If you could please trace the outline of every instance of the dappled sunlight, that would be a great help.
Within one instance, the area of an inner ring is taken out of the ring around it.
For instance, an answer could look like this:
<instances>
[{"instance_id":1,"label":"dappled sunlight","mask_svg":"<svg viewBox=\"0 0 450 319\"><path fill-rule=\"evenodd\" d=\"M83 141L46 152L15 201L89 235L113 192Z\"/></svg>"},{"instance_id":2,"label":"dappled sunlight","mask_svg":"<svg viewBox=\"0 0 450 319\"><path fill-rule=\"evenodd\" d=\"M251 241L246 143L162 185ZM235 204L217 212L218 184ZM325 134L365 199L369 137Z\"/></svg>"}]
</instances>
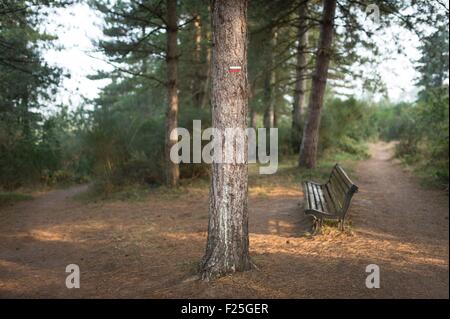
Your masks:
<instances>
[{"instance_id":1,"label":"dappled sunlight","mask_svg":"<svg viewBox=\"0 0 450 319\"><path fill-rule=\"evenodd\" d=\"M95 221L87 221L76 224L74 223L63 223L56 225L49 225L44 228L35 228L23 231L16 232L8 234L1 234L0 239L6 242L16 243L18 245L31 244L39 246L48 243L52 243L83 244L92 242L93 240L98 244L102 242L107 243L111 240L108 238L99 238L98 234L103 234L106 230L111 228L111 225L105 222Z\"/></svg>"},{"instance_id":2,"label":"dappled sunlight","mask_svg":"<svg viewBox=\"0 0 450 319\"><path fill-rule=\"evenodd\" d=\"M41 230L32 230L31 229L30 234L34 239L41 241L72 241L74 240L67 235L67 234L60 232Z\"/></svg>"},{"instance_id":3,"label":"dappled sunlight","mask_svg":"<svg viewBox=\"0 0 450 319\"><path fill-rule=\"evenodd\" d=\"M445 268L448 267L448 260L430 255L429 246L375 239L369 239L361 237L342 234L335 236L328 236L301 237L303 238L293 237L289 238L266 234L250 234L251 251L260 254L284 254L296 256L318 256L326 258L341 258L353 260L365 259L377 261L379 263L387 263L393 266L400 267L410 264L436 266Z\"/></svg>"},{"instance_id":4,"label":"dappled sunlight","mask_svg":"<svg viewBox=\"0 0 450 319\"><path fill-rule=\"evenodd\" d=\"M90 222L75 224L73 223L65 225L58 225L44 229L34 229L30 230L27 236L31 236L35 239L41 241L50 241L73 242L85 242L91 239L83 237L90 233L94 234L103 231L106 229L111 227L111 225L105 222L95 221L88 221Z\"/></svg>"},{"instance_id":5,"label":"dappled sunlight","mask_svg":"<svg viewBox=\"0 0 450 319\"><path fill-rule=\"evenodd\" d=\"M279 234L293 233L296 228L296 226L284 221L280 220L269 220L267 226L269 233L274 234L281 235Z\"/></svg>"},{"instance_id":6,"label":"dappled sunlight","mask_svg":"<svg viewBox=\"0 0 450 319\"><path fill-rule=\"evenodd\" d=\"M59 232L39 230L30 230L32 231L12 234L5 234L0 236L4 240L9 240L28 241L32 240L41 241L50 241L69 242L74 241L67 234Z\"/></svg>"},{"instance_id":7,"label":"dappled sunlight","mask_svg":"<svg viewBox=\"0 0 450 319\"><path fill-rule=\"evenodd\" d=\"M332 258L358 261L359 259L373 260L379 263L386 263L399 268L409 264L440 267L444 268L448 267L448 260L430 254L430 246L389 240L362 237L357 234L351 235L334 231L326 235L295 237L278 236L277 226L286 228L290 230L294 226L284 222L278 222L271 220L268 225L269 233L265 234L250 233L250 247L251 254L269 254L274 255L281 254L302 257L311 257ZM191 243L196 242L203 243L206 237L206 232L163 232L159 234L166 238L179 241L183 241Z\"/></svg>"},{"instance_id":8,"label":"dappled sunlight","mask_svg":"<svg viewBox=\"0 0 450 319\"><path fill-rule=\"evenodd\" d=\"M249 195L252 196L256 196L279 197L292 197L299 198L304 195L303 194L300 190L301 189L296 189L292 187L276 186L251 186L253 187L249 187Z\"/></svg>"},{"instance_id":9,"label":"dappled sunlight","mask_svg":"<svg viewBox=\"0 0 450 319\"><path fill-rule=\"evenodd\" d=\"M27 267L17 262L9 261L10 260L5 260L0 258L0 267L8 268L13 269L25 268Z\"/></svg>"},{"instance_id":10,"label":"dappled sunlight","mask_svg":"<svg viewBox=\"0 0 450 319\"><path fill-rule=\"evenodd\" d=\"M167 238L176 240L189 241L195 241L193 240L203 241L206 237L206 232L161 232L160 235Z\"/></svg>"},{"instance_id":11,"label":"dappled sunlight","mask_svg":"<svg viewBox=\"0 0 450 319\"><path fill-rule=\"evenodd\" d=\"M51 285L55 285L60 284L61 288L66 287L61 285L61 279L58 282L57 269L49 270L19 262L12 261L0 258L0 298L5 293L9 294L16 297L21 297L26 296L33 292L36 289L44 291ZM11 274L13 275L6 276L6 275Z\"/></svg>"}]
</instances>

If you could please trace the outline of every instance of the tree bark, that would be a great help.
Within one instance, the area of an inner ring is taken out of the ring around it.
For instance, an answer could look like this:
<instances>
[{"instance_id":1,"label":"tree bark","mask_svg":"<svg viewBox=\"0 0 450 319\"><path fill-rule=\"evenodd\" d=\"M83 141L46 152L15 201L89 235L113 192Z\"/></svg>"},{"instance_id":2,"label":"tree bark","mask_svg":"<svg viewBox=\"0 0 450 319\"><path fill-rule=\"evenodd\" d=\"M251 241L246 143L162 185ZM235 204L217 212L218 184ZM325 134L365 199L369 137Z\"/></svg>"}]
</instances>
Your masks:
<instances>
[{"instance_id":1,"label":"tree bark","mask_svg":"<svg viewBox=\"0 0 450 319\"><path fill-rule=\"evenodd\" d=\"M166 54L167 76L167 94L168 104L166 116L166 134L165 151L167 167L166 168L166 183L171 186L177 186L179 179L179 165L171 161L170 156L170 150L173 145L177 143L177 139L170 139L170 134L173 129L177 128L178 106L178 77L177 73L178 65L177 38L177 34L178 28L177 23L176 0L166 0L167 10L167 50Z\"/></svg>"},{"instance_id":2,"label":"tree bark","mask_svg":"<svg viewBox=\"0 0 450 319\"><path fill-rule=\"evenodd\" d=\"M297 54L296 77L294 95L292 119L293 145L296 152L300 149L302 134L302 115L305 103L306 79L307 58L308 34L307 13L307 0L302 0L299 10L298 41Z\"/></svg>"},{"instance_id":3,"label":"tree bark","mask_svg":"<svg viewBox=\"0 0 450 319\"><path fill-rule=\"evenodd\" d=\"M245 163L213 163L210 193L208 236L207 240L206 251L201 264L202 280L208 280L229 273L251 269L249 253L247 197L248 189L247 150L245 146ZM245 130L247 126L248 93L247 74L247 0L213 0L212 7L213 42L212 63L212 118L214 127L224 132L225 128L237 128ZM229 72L229 66L241 66L241 71L233 73ZM227 150L222 142L222 151L224 155Z\"/></svg>"},{"instance_id":4,"label":"tree bark","mask_svg":"<svg viewBox=\"0 0 450 319\"><path fill-rule=\"evenodd\" d=\"M332 42L334 30L334 20L336 8L336 0L323 0L323 20L321 26L319 41L314 73L312 79L312 84L308 107L308 115L305 127L303 133L302 142L299 159L299 166L304 167L311 168L315 167L316 162L321 113L324 98L332 47Z\"/></svg>"}]
</instances>

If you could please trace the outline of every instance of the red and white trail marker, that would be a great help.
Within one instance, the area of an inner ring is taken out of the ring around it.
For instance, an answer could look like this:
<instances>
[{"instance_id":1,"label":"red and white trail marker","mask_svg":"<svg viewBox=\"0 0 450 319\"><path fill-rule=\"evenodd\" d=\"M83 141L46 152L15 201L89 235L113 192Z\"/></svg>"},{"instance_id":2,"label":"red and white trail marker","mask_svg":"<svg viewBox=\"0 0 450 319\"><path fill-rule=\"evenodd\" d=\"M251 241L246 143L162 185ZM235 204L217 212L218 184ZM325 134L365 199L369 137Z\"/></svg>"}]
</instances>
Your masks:
<instances>
[{"instance_id":1,"label":"red and white trail marker","mask_svg":"<svg viewBox=\"0 0 450 319\"><path fill-rule=\"evenodd\" d=\"M240 72L242 68L241 66L230 66L229 68L229 72L232 73Z\"/></svg>"}]
</instances>

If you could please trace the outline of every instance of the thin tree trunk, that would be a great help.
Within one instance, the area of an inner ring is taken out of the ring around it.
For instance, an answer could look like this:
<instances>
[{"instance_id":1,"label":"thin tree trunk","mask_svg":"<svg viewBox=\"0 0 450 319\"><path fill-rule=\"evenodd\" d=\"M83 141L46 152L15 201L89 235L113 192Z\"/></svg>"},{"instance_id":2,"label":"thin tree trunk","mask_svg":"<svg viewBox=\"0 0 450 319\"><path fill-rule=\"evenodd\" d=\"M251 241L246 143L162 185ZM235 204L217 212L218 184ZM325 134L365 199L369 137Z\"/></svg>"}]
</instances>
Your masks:
<instances>
[{"instance_id":1,"label":"thin tree trunk","mask_svg":"<svg viewBox=\"0 0 450 319\"><path fill-rule=\"evenodd\" d=\"M336 0L323 0L323 19L321 27L318 50L316 59L315 70L312 79L312 85L308 108L308 117L304 128L302 142L299 159L299 166L311 168L316 166L316 162L320 123L321 111L323 103L331 55L335 13L336 9Z\"/></svg>"},{"instance_id":2,"label":"thin tree trunk","mask_svg":"<svg viewBox=\"0 0 450 319\"><path fill-rule=\"evenodd\" d=\"M227 164L217 163L212 163L212 176L210 192L209 221L206 251L201 264L202 279L208 280L225 274L249 269L251 265L248 252L249 248L247 198L248 188L247 151L245 146L245 163L231 163ZM213 44L212 65L212 98L213 126L223 132L227 128L236 128L244 130L247 126L248 91L247 82L247 0L213 0L212 5ZM229 72L229 66L241 66L241 71L234 73ZM222 144L222 151L225 155L226 149Z\"/></svg>"},{"instance_id":3,"label":"thin tree trunk","mask_svg":"<svg viewBox=\"0 0 450 319\"><path fill-rule=\"evenodd\" d=\"M194 107L200 107L203 99L203 88L202 81L205 79L202 79L202 65L201 61L202 43L202 32L201 17L197 14L194 18L194 45L195 43L194 52L194 56L195 72L192 85L192 88L194 96Z\"/></svg>"},{"instance_id":4,"label":"thin tree trunk","mask_svg":"<svg viewBox=\"0 0 450 319\"><path fill-rule=\"evenodd\" d=\"M23 133L23 136L27 139L28 143L31 139L31 123L30 119L31 115L29 109L29 103L28 94L27 92L22 101L21 112L21 121Z\"/></svg>"},{"instance_id":5,"label":"thin tree trunk","mask_svg":"<svg viewBox=\"0 0 450 319\"><path fill-rule=\"evenodd\" d=\"M267 59L267 67L266 76L264 84L264 99L266 106L264 114L264 128L270 128L274 127L275 119L275 104L274 87L276 79L275 77L274 62L274 52L277 42L277 33L273 31L271 34L271 38L269 44Z\"/></svg>"},{"instance_id":6,"label":"thin tree trunk","mask_svg":"<svg viewBox=\"0 0 450 319\"><path fill-rule=\"evenodd\" d=\"M203 89L203 93L201 103L201 108L205 108L207 104L209 104L210 99L208 93L210 84L211 72L211 47L209 43L211 39L211 32L207 30L206 37L208 44L206 48L206 60L204 68L204 76Z\"/></svg>"},{"instance_id":7,"label":"thin tree trunk","mask_svg":"<svg viewBox=\"0 0 450 319\"><path fill-rule=\"evenodd\" d=\"M254 102L252 106L252 103L251 102L254 97L254 85L252 85L248 84L248 101L249 105L248 107L250 112L248 126L252 128L257 128L257 112Z\"/></svg>"},{"instance_id":8,"label":"thin tree trunk","mask_svg":"<svg viewBox=\"0 0 450 319\"><path fill-rule=\"evenodd\" d=\"M255 128L257 127L257 113L255 109L253 108L255 107L251 108L250 115L250 127Z\"/></svg>"},{"instance_id":9,"label":"thin tree trunk","mask_svg":"<svg viewBox=\"0 0 450 319\"><path fill-rule=\"evenodd\" d=\"M272 128L274 123L274 113L272 99L272 91L271 82L270 80L272 72L267 70L266 77L264 80L264 103L266 107L263 116L263 123L265 128Z\"/></svg>"},{"instance_id":10,"label":"thin tree trunk","mask_svg":"<svg viewBox=\"0 0 450 319\"><path fill-rule=\"evenodd\" d=\"M177 127L178 101L177 83L178 81L177 70L178 66L177 39L177 23L176 0L166 0L167 8L167 50L166 54L167 74L167 92L168 106L166 116L166 136L165 151L167 167L166 168L166 181L168 185L174 186L178 184L179 176L179 165L174 163L170 159L170 150L173 145L177 143L177 139L170 139L170 132Z\"/></svg>"},{"instance_id":11,"label":"thin tree trunk","mask_svg":"<svg viewBox=\"0 0 450 319\"><path fill-rule=\"evenodd\" d=\"M272 96L273 95L272 99L273 119L273 127L278 127L279 113L279 108L281 96L278 84L279 73L278 68L274 68L273 73Z\"/></svg>"},{"instance_id":12,"label":"thin tree trunk","mask_svg":"<svg viewBox=\"0 0 450 319\"><path fill-rule=\"evenodd\" d=\"M298 43L297 54L296 77L293 106L292 123L292 127L294 147L297 152L300 148L302 129L302 115L305 103L306 79L307 55L306 51L308 43L307 8L307 0L303 0L299 8Z\"/></svg>"}]
</instances>

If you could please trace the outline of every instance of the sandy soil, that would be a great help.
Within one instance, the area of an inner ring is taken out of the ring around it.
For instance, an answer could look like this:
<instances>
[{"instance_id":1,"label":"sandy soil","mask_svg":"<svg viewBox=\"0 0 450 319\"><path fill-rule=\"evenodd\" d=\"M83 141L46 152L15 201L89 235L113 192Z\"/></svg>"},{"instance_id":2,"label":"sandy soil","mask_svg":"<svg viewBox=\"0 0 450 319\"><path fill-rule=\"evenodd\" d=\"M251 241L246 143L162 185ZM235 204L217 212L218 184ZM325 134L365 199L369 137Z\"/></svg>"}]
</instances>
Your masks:
<instances>
[{"instance_id":1,"label":"sandy soil","mask_svg":"<svg viewBox=\"0 0 450 319\"><path fill-rule=\"evenodd\" d=\"M334 227L326 227L321 235L314 236L304 235L311 228L311 221L304 217L301 206L302 194L295 186L279 186L265 191L266 195L259 195L257 188L251 189L250 206L251 256L260 269L231 275L209 283L190 280L204 251L207 222L207 189L193 189L181 195L150 196L143 202L108 202L85 204L72 197L85 190L85 186L50 192L0 211L0 297L118 298L214 298L253 297L272 298L439 298L449 298L448 245L448 196L440 191L424 189L391 158L392 145L377 143L372 146L373 157L358 164L354 180L360 187L360 192L355 195L350 212L351 228L342 234ZM65 288L65 266L73 263L79 265L81 270L81 289L70 289ZM381 271L381 289L367 289L365 285L367 264L378 264Z\"/></svg>"}]
</instances>

